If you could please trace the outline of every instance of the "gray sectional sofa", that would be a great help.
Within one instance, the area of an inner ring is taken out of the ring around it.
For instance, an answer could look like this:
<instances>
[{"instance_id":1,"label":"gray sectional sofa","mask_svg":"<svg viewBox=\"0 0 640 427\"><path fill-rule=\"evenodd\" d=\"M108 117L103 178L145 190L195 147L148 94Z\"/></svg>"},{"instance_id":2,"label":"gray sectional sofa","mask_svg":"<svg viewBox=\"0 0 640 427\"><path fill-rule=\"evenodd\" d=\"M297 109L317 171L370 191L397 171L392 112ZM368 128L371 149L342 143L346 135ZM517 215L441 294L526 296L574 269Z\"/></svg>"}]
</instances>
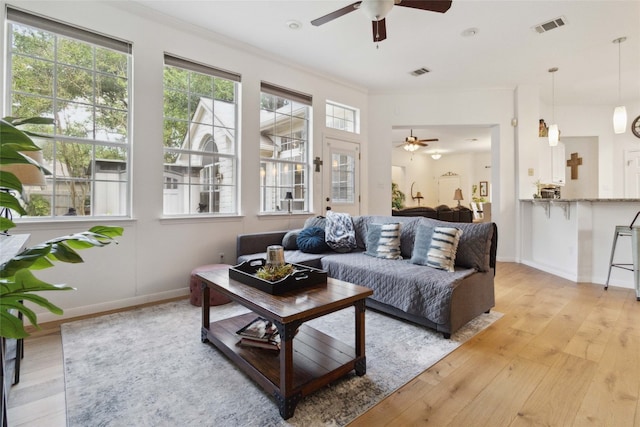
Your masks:
<instances>
[{"instance_id":1,"label":"gray sectional sofa","mask_svg":"<svg viewBox=\"0 0 640 427\"><path fill-rule=\"evenodd\" d=\"M439 331L447 338L468 322L482 313L487 312L495 305L494 292L494 279L496 267L497 229L495 223L451 223L423 217L360 216L352 217L356 238L357 248L347 253L328 251L317 254L303 252L295 248L295 235L299 230L281 231L238 235L237 240L237 251L238 263L258 258L264 258L267 246L277 244L285 246L285 261L292 263L302 264L326 270L330 277L369 287L375 292L366 302L368 307ZM455 272L450 272L411 262L417 230L424 234L437 227L453 227L462 229L455 260ZM393 260L374 257L365 253L369 224L401 223L400 247L403 260ZM305 227L322 225L321 217L307 219Z\"/></svg>"}]
</instances>

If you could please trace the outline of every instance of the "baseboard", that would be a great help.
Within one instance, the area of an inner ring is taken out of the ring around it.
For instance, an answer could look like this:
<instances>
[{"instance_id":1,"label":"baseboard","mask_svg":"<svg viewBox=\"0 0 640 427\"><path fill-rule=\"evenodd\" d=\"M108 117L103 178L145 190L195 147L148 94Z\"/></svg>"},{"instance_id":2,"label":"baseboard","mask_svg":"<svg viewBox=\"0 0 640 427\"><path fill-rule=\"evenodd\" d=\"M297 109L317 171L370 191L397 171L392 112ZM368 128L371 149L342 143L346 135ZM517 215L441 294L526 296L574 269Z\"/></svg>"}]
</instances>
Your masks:
<instances>
[{"instance_id":1,"label":"baseboard","mask_svg":"<svg viewBox=\"0 0 640 427\"><path fill-rule=\"evenodd\" d=\"M550 266L530 261L526 260L522 260L521 263L528 266L554 275L577 283L579 281L577 274L570 273L565 271L559 270Z\"/></svg>"},{"instance_id":2,"label":"baseboard","mask_svg":"<svg viewBox=\"0 0 640 427\"><path fill-rule=\"evenodd\" d=\"M179 289L140 296L97 304L65 309L63 315L59 316L49 312L38 314L38 324L90 315L109 311L123 309L149 303L176 298L183 297L189 295L190 291L188 287Z\"/></svg>"}]
</instances>

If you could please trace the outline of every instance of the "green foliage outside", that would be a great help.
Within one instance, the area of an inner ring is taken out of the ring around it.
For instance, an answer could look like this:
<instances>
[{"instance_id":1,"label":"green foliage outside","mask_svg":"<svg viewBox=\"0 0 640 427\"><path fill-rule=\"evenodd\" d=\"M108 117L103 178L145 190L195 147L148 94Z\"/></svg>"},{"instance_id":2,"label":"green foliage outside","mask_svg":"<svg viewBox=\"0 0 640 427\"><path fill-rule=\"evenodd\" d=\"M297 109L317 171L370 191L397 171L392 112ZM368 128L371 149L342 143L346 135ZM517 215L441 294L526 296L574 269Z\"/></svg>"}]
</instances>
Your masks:
<instances>
[{"instance_id":1,"label":"green foliage outside","mask_svg":"<svg viewBox=\"0 0 640 427\"><path fill-rule=\"evenodd\" d=\"M405 195L399 188L397 184L392 182L392 208L395 209L403 209L406 196Z\"/></svg>"},{"instance_id":2,"label":"green foliage outside","mask_svg":"<svg viewBox=\"0 0 640 427\"><path fill-rule=\"evenodd\" d=\"M101 247L115 242L114 237L121 236L123 232L122 227L96 226L87 231L52 239L26 249L0 265L0 336L10 338L23 338L28 336L22 320L17 315L21 312L31 324L37 327L37 316L24 302L29 301L42 307L55 314L62 314L64 311L37 293L43 291L72 290L69 286L49 284L37 278L32 271L53 267L55 262L79 263L84 261L76 251L93 247ZM14 118L5 118L0 120L0 166L16 164L33 164L41 168L21 152L40 150L30 137L34 135L23 131L16 126L25 125L38 126L52 124L51 119L36 118L23 120ZM20 201L15 195L23 191L22 184L14 174L5 170L0 170L0 208L12 210L21 216L27 213ZM12 220L1 215L0 220L0 230L12 230L16 225Z\"/></svg>"},{"instance_id":3,"label":"green foliage outside","mask_svg":"<svg viewBox=\"0 0 640 427\"><path fill-rule=\"evenodd\" d=\"M41 143L44 159L53 164L63 165L56 173L54 188L56 194L67 193L77 213L83 216L85 200L90 197L92 165L94 160L108 159L126 161L127 151L129 103L128 78L129 58L126 54L17 24L11 24L11 73L12 77L11 94L12 115L16 117L45 117L55 120L55 128L41 123L27 123L23 129L57 137ZM51 209L44 211L44 203L28 210L29 215L47 216L54 215ZM114 144L85 144L64 139L66 137L108 141Z\"/></svg>"}]
</instances>

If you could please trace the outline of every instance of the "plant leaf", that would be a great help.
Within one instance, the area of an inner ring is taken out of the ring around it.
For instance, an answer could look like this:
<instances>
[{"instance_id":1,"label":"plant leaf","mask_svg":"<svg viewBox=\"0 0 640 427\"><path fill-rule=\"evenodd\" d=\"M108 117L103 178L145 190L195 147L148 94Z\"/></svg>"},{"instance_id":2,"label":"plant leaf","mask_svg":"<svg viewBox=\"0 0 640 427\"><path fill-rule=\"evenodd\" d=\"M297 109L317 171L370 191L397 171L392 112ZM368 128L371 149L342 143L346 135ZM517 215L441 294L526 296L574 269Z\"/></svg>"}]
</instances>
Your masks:
<instances>
[{"instance_id":1,"label":"plant leaf","mask_svg":"<svg viewBox=\"0 0 640 427\"><path fill-rule=\"evenodd\" d=\"M15 227L16 225L14 222L6 218L2 217L0 217L0 230L4 231Z\"/></svg>"},{"instance_id":2,"label":"plant leaf","mask_svg":"<svg viewBox=\"0 0 640 427\"><path fill-rule=\"evenodd\" d=\"M21 205L17 198L7 192L1 191L0 194L0 206L5 208L9 208L13 210L21 215L26 215L27 213Z\"/></svg>"},{"instance_id":3,"label":"plant leaf","mask_svg":"<svg viewBox=\"0 0 640 427\"><path fill-rule=\"evenodd\" d=\"M72 263L82 263L83 260L76 251L72 249L64 243L60 242L61 243L55 243L51 245L51 250L48 256L51 259L53 256L53 259L63 262Z\"/></svg>"},{"instance_id":4,"label":"plant leaf","mask_svg":"<svg viewBox=\"0 0 640 427\"><path fill-rule=\"evenodd\" d=\"M11 189L9 190L14 190L21 193L23 189L21 181L12 173L4 170L0 170L0 188Z\"/></svg>"},{"instance_id":5,"label":"plant leaf","mask_svg":"<svg viewBox=\"0 0 640 427\"><path fill-rule=\"evenodd\" d=\"M27 337L29 335L26 331L24 327L23 322L18 317L13 315L7 310L1 302L0 305L0 336L9 338L18 339Z\"/></svg>"}]
</instances>

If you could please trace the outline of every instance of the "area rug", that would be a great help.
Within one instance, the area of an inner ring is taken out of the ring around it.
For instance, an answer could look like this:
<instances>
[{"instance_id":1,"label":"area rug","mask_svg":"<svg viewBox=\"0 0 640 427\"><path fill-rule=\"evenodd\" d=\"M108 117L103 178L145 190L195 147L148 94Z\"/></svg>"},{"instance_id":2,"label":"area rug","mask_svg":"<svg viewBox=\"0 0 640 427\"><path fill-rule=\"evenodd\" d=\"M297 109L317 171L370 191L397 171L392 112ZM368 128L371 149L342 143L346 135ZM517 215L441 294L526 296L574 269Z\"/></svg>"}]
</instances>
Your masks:
<instances>
[{"instance_id":1,"label":"area rug","mask_svg":"<svg viewBox=\"0 0 640 427\"><path fill-rule=\"evenodd\" d=\"M201 310L184 300L65 324L61 326L64 358L65 384L68 426L288 426L344 426L432 365L499 318L501 314L494 312L479 316L447 340L433 331L370 310L366 312L366 340L367 374L359 378L353 373L305 398L297 405L294 416L285 421L281 418L274 399L242 372L211 344L203 344L200 340ZM349 308L306 323L351 345L354 339L353 308ZM245 307L233 303L211 308L211 321L247 312Z\"/></svg>"}]
</instances>

